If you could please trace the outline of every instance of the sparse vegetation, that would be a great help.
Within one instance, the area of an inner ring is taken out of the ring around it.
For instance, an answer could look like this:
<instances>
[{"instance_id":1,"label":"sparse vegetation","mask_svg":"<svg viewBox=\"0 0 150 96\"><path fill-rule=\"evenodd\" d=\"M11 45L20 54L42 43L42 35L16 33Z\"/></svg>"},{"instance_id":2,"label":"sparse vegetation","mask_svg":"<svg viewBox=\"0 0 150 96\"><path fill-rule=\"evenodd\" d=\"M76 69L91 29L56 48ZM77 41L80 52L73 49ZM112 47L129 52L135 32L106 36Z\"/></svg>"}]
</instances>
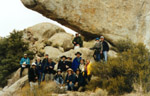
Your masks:
<instances>
[{"instance_id":1,"label":"sparse vegetation","mask_svg":"<svg viewBox=\"0 0 150 96\"><path fill-rule=\"evenodd\" d=\"M133 91L134 91L133 83L139 85L139 87L142 87L142 92L145 93L150 91L149 89L150 83L149 84L150 78L150 65L148 57L149 52L148 51L143 44L139 43L140 44L135 44L129 41L119 41L118 46L119 47L117 47L119 51L118 56L117 58L113 58L109 59L108 64L98 63L93 64L93 69L92 71L93 75L97 77L98 78L93 80L88 84L87 88L90 89L95 89L98 87L104 89L106 89L109 93L110 94L121 95L119 94L129 93Z\"/></svg>"}]
</instances>

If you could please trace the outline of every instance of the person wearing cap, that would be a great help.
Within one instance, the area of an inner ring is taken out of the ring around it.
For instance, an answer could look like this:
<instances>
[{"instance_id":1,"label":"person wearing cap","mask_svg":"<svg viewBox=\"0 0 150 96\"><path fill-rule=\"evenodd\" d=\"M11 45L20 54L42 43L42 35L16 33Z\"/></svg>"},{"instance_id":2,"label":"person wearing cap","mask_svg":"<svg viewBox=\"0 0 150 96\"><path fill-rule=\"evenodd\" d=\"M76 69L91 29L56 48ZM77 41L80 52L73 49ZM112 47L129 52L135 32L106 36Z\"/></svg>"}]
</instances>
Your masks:
<instances>
[{"instance_id":1,"label":"person wearing cap","mask_svg":"<svg viewBox=\"0 0 150 96\"><path fill-rule=\"evenodd\" d=\"M57 73L54 77L54 80L57 84L62 86L64 82L63 78L61 74L61 69L59 69L58 68Z\"/></svg>"},{"instance_id":2,"label":"person wearing cap","mask_svg":"<svg viewBox=\"0 0 150 96\"><path fill-rule=\"evenodd\" d=\"M74 55L76 55L75 59L73 60L72 67L73 71L76 72L76 69L79 68L81 59L82 59L81 55L83 55L79 52L78 52Z\"/></svg>"},{"instance_id":3,"label":"person wearing cap","mask_svg":"<svg viewBox=\"0 0 150 96\"><path fill-rule=\"evenodd\" d=\"M74 45L75 46L83 47L83 41L81 37L81 35L80 37L78 33L77 33L73 41L72 42Z\"/></svg>"},{"instance_id":4,"label":"person wearing cap","mask_svg":"<svg viewBox=\"0 0 150 96\"><path fill-rule=\"evenodd\" d=\"M67 57L66 56L62 56L61 59L58 64L58 69L61 69L62 75L64 80L66 74L67 66L67 59L66 61Z\"/></svg>"},{"instance_id":5,"label":"person wearing cap","mask_svg":"<svg viewBox=\"0 0 150 96\"><path fill-rule=\"evenodd\" d=\"M103 51L103 47L102 42L101 43L99 38L95 38L97 39L94 41L96 41L95 45L91 48L89 49L94 50L95 50L94 54L94 58L97 62L100 61L101 57L100 57Z\"/></svg>"},{"instance_id":6,"label":"person wearing cap","mask_svg":"<svg viewBox=\"0 0 150 96\"><path fill-rule=\"evenodd\" d=\"M40 85L42 77L42 62L40 58L41 57L37 57L37 60L35 61L37 72L38 70L38 84Z\"/></svg>"},{"instance_id":7,"label":"person wearing cap","mask_svg":"<svg viewBox=\"0 0 150 96\"><path fill-rule=\"evenodd\" d=\"M104 61L107 62L107 57L108 59L107 55L108 56L107 54L109 50L109 46L108 43L104 40L104 36L101 36L100 39L101 43L102 41L103 49Z\"/></svg>"},{"instance_id":8,"label":"person wearing cap","mask_svg":"<svg viewBox=\"0 0 150 96\"><path fill-rule=\"evenodd\" d=\"M45 72L46 67L48 64L48 56L50 55L46 54L45 53L45 57L42 62L42 81L46 80L45 79L45 75L44 70Z\"/></svg>"},{"instance_id":9,"label":"person wearing cap","mask_svg":"<svg viewBox=\"0 0 150 96\"><path fill-rule=\"evenodd\" d=\"M75 76L73 71L70 67L67 71L67 73L65 81L66 86L67 90L73 91L74 89L75 80Z\"/></svg>"},{"instance_id":10,"label":"person wearing cap","mask_svg":"<svg viewBox=\"0 0 150 96\"><path fill-rule=\"evenodd\" d=\"M36 68L36 64L34 63L32 63L32 66L29 70L28 78L29 78L30 87L31 91L33 91L35 86L38 85L36 82L38 79L38 72Z\"/></svg>"},{"instance_id":11,"label":"person wearing cap","mask_svg":"<svg viewBox=\"0 0 150 96\"><path fill-rule=\"evenodd\" d=\"M26 55L25 53L23 58L21 58L20 65L21 65L20 78L22 77L22 73L25 68L28 68L29 71L30 65L30 60L27 56L27 53Z\"/></svg>"},{"instance_id":12,"label":"person wearing cap","mask_svg":"<svg viewBox=\"0 0 150 96\"><path fill-rule=\"evenodd\" d=\"M81 91L81 89L83 89L83 87L85 85L84 78L82 75L80 69L78 69L76 70L76 79L75 79L75 85L74 85L74 89L75 91L78 91L78 90ZM82 87L82 88L81 88ZM80 90L79 89L80 89Z\"/></svg>"}]
</instances>

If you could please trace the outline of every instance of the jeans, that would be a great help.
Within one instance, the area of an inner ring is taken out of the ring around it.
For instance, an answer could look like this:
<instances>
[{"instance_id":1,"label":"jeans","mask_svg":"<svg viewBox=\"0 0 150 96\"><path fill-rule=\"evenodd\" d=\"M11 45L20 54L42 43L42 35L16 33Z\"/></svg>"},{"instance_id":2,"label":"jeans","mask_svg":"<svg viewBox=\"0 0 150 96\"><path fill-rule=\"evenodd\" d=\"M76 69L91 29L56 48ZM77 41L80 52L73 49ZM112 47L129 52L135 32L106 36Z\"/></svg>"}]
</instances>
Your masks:
<instances>
[{"instance_id":1,"label":"jeans","mask_svg":"<svg viewBox=\"0 0 150 96\"><path fill-rule=\"evenodd\" d=\"M100 53L98 54L97 52L96 57L96 61L100 61Z\"/></svg>"},{"instance_id":2,"label":"jeans","mask_svg":"<svg viewBox=\"0 0 150 96\"><path fill-rule=\"evenodd\" d=\"M28 71L29 73L30 65L26 65L26 67L22 67L22 65L21 65L20 78L22 77L22 74L25 68L28 68Z\"/></svg>"},{"instance_id":3,"label":"jeans","mask_svg":"<svg viewBox=\"0 0 150 96\"><path fill-rule=\"evenodd\" d=\"M107 51L103 51L104 59L105 62L107 62L107 54L108 52Z\"/></svg>"},{"instance_id":4,"label":"jeans","mask_svg":"<svg viewBox=\"0 0 150 96\"><path fill-rule=\"evenodd\" d=\"M39 73L38 80L38 84L40 85L42 77L42 73Z\"/></svg>"},{"instance_id":5,"label":"jeans","mask_svg":"<svg viewBox=\"0 0 150 96\"><path fill-rule=\"evenodd\" d=\"M46 80L45 79L45 73L42 73L42 81Z\"/></svg>"},{"instance_id":6,"label":"jeans","mask_svg":"<svg viewBox=\"0 0 150 96\"><path fill-rule=\"evenodd\" d=\"M71 90L69 91L74 90L74 83L70 84L70 82L67 87L67 90Z\"/></svg>"}]
</instances>

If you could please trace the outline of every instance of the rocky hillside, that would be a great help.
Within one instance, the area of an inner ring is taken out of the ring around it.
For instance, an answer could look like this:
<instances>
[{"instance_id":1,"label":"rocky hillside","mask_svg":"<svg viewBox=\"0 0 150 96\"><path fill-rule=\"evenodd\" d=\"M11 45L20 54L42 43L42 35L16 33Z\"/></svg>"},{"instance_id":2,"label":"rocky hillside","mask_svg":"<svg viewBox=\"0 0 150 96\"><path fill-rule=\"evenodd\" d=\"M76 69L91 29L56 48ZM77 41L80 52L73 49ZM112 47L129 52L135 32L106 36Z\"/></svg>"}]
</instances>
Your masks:
<instances>
[{"instance_id":1,"label":"rocky hillside","mask_svg":"<svg viewBox=\"0 0 150 96\"><path fill-rule=\"evenodd\" d=\"M126 39L128 38L132 40L134 42L140 42L145 43L148 48L150 48L148 45L150 44L150 37L149 39L150 33L150 4L150 0L21 0L25 6L40 13L49 18L59 22L60 23L80 33L85 36L88 40L96 36L97 35L104 35L107 39L111 43L115 44L115 41L122 39Z\"/></svg>"}]
</instances>

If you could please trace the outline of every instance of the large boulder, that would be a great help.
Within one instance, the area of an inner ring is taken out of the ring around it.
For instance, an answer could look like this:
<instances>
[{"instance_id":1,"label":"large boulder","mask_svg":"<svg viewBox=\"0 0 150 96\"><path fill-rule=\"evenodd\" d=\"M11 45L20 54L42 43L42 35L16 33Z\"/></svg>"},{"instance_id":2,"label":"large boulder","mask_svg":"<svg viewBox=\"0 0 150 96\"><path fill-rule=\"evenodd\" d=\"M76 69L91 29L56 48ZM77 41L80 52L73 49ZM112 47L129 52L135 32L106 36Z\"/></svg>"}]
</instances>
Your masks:
<instances>
[{"instance_id":1,"label":"large boulder","mask_svg":"<svg viewBox=\"0 0 150 96\"><path fill-rule=\"evenodd\" d=\"M114 44L115 44L116 40L129 38L130 39L134 42L140 42L145 43L149 48L150 41L150 37L149 39L150 33L150 11L149 13L150 7L150 0L135 0L137 1L131 0L21 0L25 6L33 10L37 11L47 17L56 21L57 21L62 24L69 27L74 30L78 31L88 39L101 35L104 35L108 41Z\"/></svg>"},{"instance_id":2,"label":"large boulder","mask_svg":"<svg viewBox=\"0 0 150 96\"><path fill-rule=\"evenodd\" d=\"M58 33L54 35L47 41L51 42L51 43L53 47L58 47L56 48L62 47L65 51L69 51L68 50L73 48L72 39L73 41L73 35L66 33Z\"/></svg>"},{"instance_id":3,"label":"large boulder","mask_svg":"<svg viewBox=\"0 0 150 96\"><path fill-rule=\"evenodd\" d=\"M28 80L28 75L25 76L17 81L15 82L13 82L15 83L10 86L9 87L5 88L1 91L0 92L0 96L15 96L13 94L23 87Z\"/></svg>"},{"instance_id":4,"label":"large boulder","mask_svg":"<svg viewBox=\"0 0 150 96\"><path fill-rule=\"evenodd\" d=\"M49 57L55 60L56 60L59 55L63 53L58 49L50 46L47 46L44 48L45 54L49 54Z\"/></svg>"}]
</instances>

